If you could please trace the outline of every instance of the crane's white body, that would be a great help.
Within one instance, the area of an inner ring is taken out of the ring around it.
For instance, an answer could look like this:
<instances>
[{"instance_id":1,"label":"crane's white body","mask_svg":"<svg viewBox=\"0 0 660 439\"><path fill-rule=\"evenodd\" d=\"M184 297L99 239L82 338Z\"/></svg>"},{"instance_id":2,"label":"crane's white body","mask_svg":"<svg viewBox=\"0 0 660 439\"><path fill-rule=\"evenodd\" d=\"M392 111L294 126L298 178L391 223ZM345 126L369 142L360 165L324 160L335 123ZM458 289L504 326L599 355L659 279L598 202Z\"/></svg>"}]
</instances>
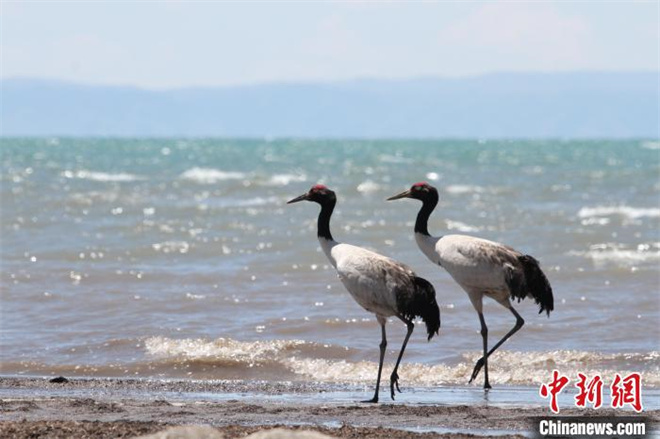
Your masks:
<instances>
[{"instance_id":1,"label":"crane's white body","mask_svg":"<svg viewBox=\"0 0 660 439\"><path fill-rule=\"evenodd\" d=\"M407 266L389 258L363 248L319 237L319 241L324 252L331 263L336 270L339 278L356 302L366 310L375 314L380 319L391 316L398 315L396 295L396 283L404 276L410 277L415 275Z\"/></svg>"},{"instance_id":2,"label":"crane's white body","mask_svg":"<svg viewBox=\"0 0 660 439\"><path fill-rule=\"evenodd\" d=\"M482 313L482 299L484 295L492 298L505 307L510 308L510 292L505 279L512 271L523 270L516 258L521 254L511 248L492 241L465 235L445 235L441 237L434 237L420 233L415 233L415 239L420 249L433 263L441 265L468 295L477 312Z\"/></svg>"}]
</instances>

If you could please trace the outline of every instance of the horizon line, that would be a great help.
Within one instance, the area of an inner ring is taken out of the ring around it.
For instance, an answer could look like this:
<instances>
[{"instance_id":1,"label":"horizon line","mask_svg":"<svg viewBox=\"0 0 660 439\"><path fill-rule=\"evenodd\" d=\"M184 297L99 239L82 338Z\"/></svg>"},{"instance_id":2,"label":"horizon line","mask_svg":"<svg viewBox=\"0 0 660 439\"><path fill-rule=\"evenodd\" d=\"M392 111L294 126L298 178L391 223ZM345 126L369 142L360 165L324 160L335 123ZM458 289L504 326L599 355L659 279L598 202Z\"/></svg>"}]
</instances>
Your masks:
<instances>
[{"instance_id":1,"label":"horizon line","mask_svg":"<svg viewBox=\"0 0 660 439\"><path fill-rule=\"evenodd\" d=\"M358 136L230 136L200 135L188 136L184 135L144 136L106 135L45 134L41 135L5 135L0 133L0 140L14 140L21 139L58 141L63 140L190 140L194 141L205 140L255 141L268 143L286 141L370 141L374 142L385 141L407 141L412 142L451 141L484 143L493 142L558 142L565 143L577 141L597 142L602 141L625 141L658 142L658 138L642 136L601 137L589 136L551 136L541 137L519 136L486 137L472 136L449 136L445 137L401 136L380 137Z\"/></svg>"},{"instance_id":2,"label":"horizon line","mask_svg":"<svg viewBox=\"0 0 660 439\"><path fill-rule=\"evenodd\" d=\"M405 82L443 80L452 80L456 81L469 80L502 75L535 75L539 76L593 74L655 74L660 76L660 70L642 69L623 69L619 70L597 69L581 69L579 70L500 70L473 74L459 75L450 75L434 74L400 77L357 76L353 78L335 79L303 79L260 81L226 84L178 85L162 87L156 87L130 83L97 82L64 78L25 76L0 77L0 84L11 82L27 81L87 87L114 88L128 88L153 92L161 92L200 89L214 89L251 88L269 86L314 85L324 85L329 86L365 82Z\"/></svg>"}]
</instances>

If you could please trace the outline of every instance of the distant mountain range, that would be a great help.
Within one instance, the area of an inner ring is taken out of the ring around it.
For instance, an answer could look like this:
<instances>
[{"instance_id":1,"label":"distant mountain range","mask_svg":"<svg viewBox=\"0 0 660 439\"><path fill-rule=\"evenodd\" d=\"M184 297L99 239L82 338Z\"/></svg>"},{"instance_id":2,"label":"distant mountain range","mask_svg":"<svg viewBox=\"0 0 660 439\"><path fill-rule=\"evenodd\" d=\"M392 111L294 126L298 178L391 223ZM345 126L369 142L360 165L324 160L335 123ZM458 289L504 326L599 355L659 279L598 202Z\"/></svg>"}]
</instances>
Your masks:
<instances>
[{"instance_id":1,"label":"distant mountain range","mask_svg":"<svg viewBox=\"0 0 660 439\"><path fill-rule=\"evenodd\" d=\"M86 85L56 81L27 79L7 79L0 81L1 117L0 136L156 136L295 137L422 137L534 138L543 137L595 138L628 137L658 138L659 133L659 72L583 72L578 73L501 73L465 78L429 78L405 80L359 80L329 83L280 83L244 86L193 88L153 91L131 87Z\"/></svg>"}]
</instances>

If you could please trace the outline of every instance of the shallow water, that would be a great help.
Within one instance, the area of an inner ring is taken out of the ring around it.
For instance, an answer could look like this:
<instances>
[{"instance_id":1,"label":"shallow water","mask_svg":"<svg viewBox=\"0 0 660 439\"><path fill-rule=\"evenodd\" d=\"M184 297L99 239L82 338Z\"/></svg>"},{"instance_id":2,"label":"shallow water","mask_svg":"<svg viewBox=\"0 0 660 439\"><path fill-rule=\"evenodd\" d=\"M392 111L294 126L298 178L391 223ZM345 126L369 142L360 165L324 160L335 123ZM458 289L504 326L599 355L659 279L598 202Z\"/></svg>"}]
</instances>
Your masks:
<instances>
[{"instance_id":1,"label":"shallow water","mask_svg":"<svg viewBox=\"0 0 660 439\"><path fill-rule=\"evenodd\" d=\"M26 139L2 139L2 243L1 373L8 374L186 377L202 379L274 379L369 383L374 379L380 334L375 318L352 301L320 250L315 235L317 206L307 202L289 206L284 203L320 181L335 190L340 198L332 224L334 238L378 251L407 263L436 287L442 315L440 336L427 343L419 325L411 341L400 373L409 385L423 386L465 384L481 345L478 319L466 296L446 273L426 260L413 242L412 227L419 205L413 200L383 201L417 181L426 180L440 188L441 201L429 224L431 234L466 233L504 242L539 259L554 288L556 307L549 319L537 314L536 306L528 301L516 305L527 325L491 359L492 384L530 385L547 380L554 367L566 375L602 373L607 381L615 373L642 372L645 386L660 387L660 235L660 149L655 141L302 141ZM492 344L514 325L513 316L493 302L485 304ZM388 363L393 362L406 330L400 322L389 324Z\"/></svg>"}]
</instances>

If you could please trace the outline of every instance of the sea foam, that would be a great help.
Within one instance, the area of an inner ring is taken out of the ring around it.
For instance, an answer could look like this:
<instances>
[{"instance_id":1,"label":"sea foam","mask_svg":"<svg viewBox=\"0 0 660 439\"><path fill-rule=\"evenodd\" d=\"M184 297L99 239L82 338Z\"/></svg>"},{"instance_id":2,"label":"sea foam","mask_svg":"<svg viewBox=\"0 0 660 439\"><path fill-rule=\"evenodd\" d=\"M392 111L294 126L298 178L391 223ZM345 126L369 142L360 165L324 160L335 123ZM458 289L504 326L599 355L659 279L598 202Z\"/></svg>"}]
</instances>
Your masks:
<instances>
[{"instance_id":1,"label":"sea foam","mask_svg":"<svg viewBox=\"0 0 660 439\"><path fill-rule=\"evenodd\" d=\"M319 344L298 340L240 341L227 338L219 338L214 340L200 339L174 339L163 337L153 337L146 340L144 345L148 354L157 361L169 361L176 365L178 361L240 367L252 366L285 368L301 379L332 383L357 383L370 384L374 380L378 364L371 361L352 361L344 359L319 358L315 353L320 351ZM644 353L601 353L585 351L565 350L534 352L502 351L495 352L490 358L491 366L490 372L491 384L537 385L548 380L554 368L575 379L580 372L590 377L598 373L607 383L617 373L625 375L633 371L643 371L644 386L660 387L660 354L656 351ZM463 385L467 383L474 364L481 355L476 351L463 354L458 364L426 364L402 362L399 372L409 386ZM387 361L384 367L387 372L393 368L393 361Z\"/></svg>"},{"instance_id":2,"label":"sea foam","mask_svg":"<svg viewBox=\"0 0 660 439\"><path fill-rule=\"evenodd\" d=\"M581 351L560 350L548 352L532 352L498 351L490 357L490 380L492 384L521 385L536 385L548 381L554 369L558 369L563 374L576 379L579 372L591 377L599 373L605 382L610 382L616 373L627 375L633 371L640 372L639 365L632 365L638 362L645 363L644 386L655 387L660 386L660 374L658 370L658 353L608 354ZM293 357L286 361L287 366L296 373L314 381L331 382L369 383L373 381L377 363L365 361L355 362ZM475 352L463 355L463 361L457 364L438 364L434 365L402 362L398 375L405 377L406 384L418 386L465 385L480 354ZM384 365L385 370L392 370L393 364L389 362ZM482 380L477 379L478 386Z\"/></svg>"},{"instance_id":3,"label":"sea foam","mask_svg":"<svg viewBox=\"0 0 660 439\"><path fill-rule=\"evenodd\" d=\"M366 181L360 183L356 188L358 192L367 194L375 192L381 189L380 185L370 180L366 180Z\"/></svg>"},{"instance_id":4,"label":"sea foam","mask_svg":"<svg viewBox=\"0 0 660 439\"><path fill-rule=\"evenodd\" d=\"M127 173L108 173L84 170L72 171L68 170L61 173L63 177L71 179L80 179L103 182L129 182L141 180L146 178Z\"/></svg>"},{"instance_id":5,"label":"sea foam","mask_svg":"<svg viewBox=\"0 0 660 439\"><path fill-rule=\"evenodd\" d=\"M303 174L276 174L272 175L268 181L268 184L271 185L286 186L293 182L303 182L307 181L307 176Z\"/></svg>"},{"instance_id":6,"label":"sea foam","mask_svg":"<svg viewBox=\"0 0 660 439\"><path fill-rule=\"evenodd\" d=\"M477 232L481 230L481 227L474 226L458 221L447 220L445 220L448 229L451 230L457 230L457 231L470 233L471 232Z\"/></svg>"},{"instance_id":7,"label":"sea foam","mask_svg":"<svg viewBox=\"0 0 660 439\"><path fill-rule=\"evenodd\" d=\"M636 208L623 205L617 206L607 206L585 207L581 208L577 214L579 218L602 217L618 215L630 219L636 219L644 217L648 217L655 218L660 217L660 208Z\"/></svg>"},{"instance_id":8,"label":"sea foam","mask_svg":"<svg viewBox=\"0 0 660 439\"><path fill-rule=\"evenodd\" d=\"M648 243L640 244L635 248L630 248L621 244L615 243L604 243L591 245L588 251L574 251L568 252L569 255L586 257L592 260L595 266L599 267L613 265L625 268L647 263L651 263L655 264L660 262L660 243Z\"/></svg>"},{"instance_id":9,"label":"sea foam","mask_svg":"<svg viewBox=\"0 0 660 439\"><path fill-rule=\"evenodd\" d=\"M660 141L645 141L640 144L642 148L653 150L660 150Z\"/></svg>"},{"instance_id":10,"label":"sea foam","mask_svg":"<svg viewBox=\"0 0 660 439\"><path fill-rule=\"evenodd\" d=\"M243 179L247 175L241 172L229 171L225 171L209 168L203 168L195 167L184 172L180 175L180 179L192 181L201 184L213 184L220 181L238 179Z\"/></svg>"},{"instance_id":11,"label":"sea foam","mask_svg":"<svg viewBox=\"0 0 660 439\"><path fill-rule=\"evenodd\" d=\"M302 340L280 340L244 342L228 338L219 338L214 340L200 339L174 339L163 337L153 337L145 340L145 347L148 354L160 358L191 360L211 362L244 364L265 363L279 360L286 351L305 344Z\"/></svg>"}]
</instances>

